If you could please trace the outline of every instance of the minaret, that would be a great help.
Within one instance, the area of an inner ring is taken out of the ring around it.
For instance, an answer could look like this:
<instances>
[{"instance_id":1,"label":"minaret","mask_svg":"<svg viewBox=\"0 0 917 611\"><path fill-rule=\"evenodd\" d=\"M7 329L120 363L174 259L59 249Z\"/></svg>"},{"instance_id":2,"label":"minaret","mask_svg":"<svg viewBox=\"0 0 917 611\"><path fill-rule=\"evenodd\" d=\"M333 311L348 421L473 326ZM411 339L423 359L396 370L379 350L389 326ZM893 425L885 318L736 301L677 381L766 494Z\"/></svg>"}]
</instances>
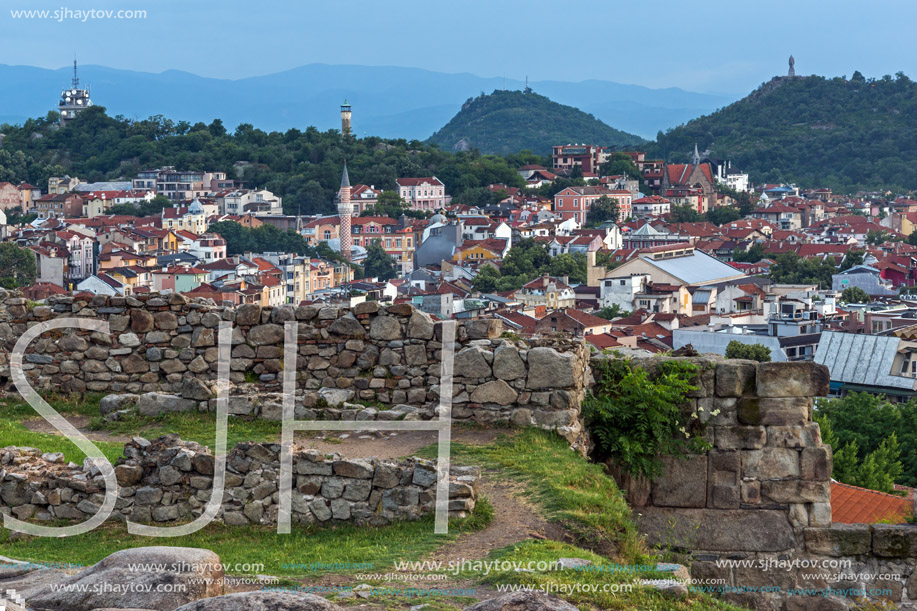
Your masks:
<instances>
[{"instance_id":1,"label":"minaret","mask_svg":"<svg viewBox=\"0 0 917 611\"><path fill-rule=\"evenodd\" d=\"M351 216L353 212L353 206L351 202L351 187L345 161L339 196L338 210L340 219L340 250L341 254L346 260L351 261L352 256L351 252L352 246L351 223Z\"/></svg>"},{"instance_id":2,"label":"minaret","mask_svg":"<svg viewBox=\"0 0 917 611\"><path fill-rule=\"evenodd\" d=\"M345 98L345 103L341 106L341 134L346 137L351 136L351 107Z\"/></svg>"}]
</instances>

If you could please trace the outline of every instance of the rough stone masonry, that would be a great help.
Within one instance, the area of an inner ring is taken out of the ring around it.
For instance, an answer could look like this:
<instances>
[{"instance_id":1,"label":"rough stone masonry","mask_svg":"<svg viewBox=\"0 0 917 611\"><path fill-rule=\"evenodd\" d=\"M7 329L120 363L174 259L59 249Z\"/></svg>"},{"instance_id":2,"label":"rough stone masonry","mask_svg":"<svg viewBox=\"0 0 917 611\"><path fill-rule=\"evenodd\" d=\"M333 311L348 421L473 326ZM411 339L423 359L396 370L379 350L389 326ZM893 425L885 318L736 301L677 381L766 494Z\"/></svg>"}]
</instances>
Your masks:
<instances>
[{"instance_id":1,"label":"rough stone masonry","mask_svg":"<svg viewBox=\"0 0 917 611\"><path fill-rule=\"evenodd\" d=\"M62 317L101 319L110 325L111 335L74 328L45 332L28 347L22 370L38 391L139 394L140 411L214 409L217 364L217 329L222 320L233 323L230 380L237 388L231 394L229 413L279 419L284 322L298 320L297 417L342 418L351 414L340 409L358 410L362 419L431 419L439 398L443 326L407 303L385 307L373 301L346 308L310 306L265 308L251 303L234 308L217 306L208 300L192 301L179 294L76 298L72 296L51 297L46 305L33 306L18 294L1 291L0 298L0 376L9 385L9 351L25 330L36 323ZM588 349L582 341L551 339L530 342L503 336L502 324L495 320L470 320L458 326L454 360L453 419L486 423L504 421L556 430L582 450L586 447L579 411L589 377ZM400 407L388 415L386 407Z\"/></svg>"},{"instance_id":2,"label":"rough stone masonry","mask_svg":"<svg viewBox=\"0 0 917 611\"><path fill-rule=\"evenodd\" d=\"M413 458L398 461L370 459L348 460L336 454L326 455L312 449L294 452L294 483L292 495L292 520L298 524L354 522L359 525L384 525L393 521L416 519L436 508L436 462ZM136 437L125 445L124 454L114 466L119 489L116 507L110 519L163 525L188 521L201 515L213 491L214 457L207 447L169 435L152 441ZM10 512L19 519L46 522L54 520L81 521L98 512L104 498L105 482L100 470L87 458L83 465L65 464L61 453L44 454L38 449L9 447L0 450L0 463L4 473L0 489L0 512ZM230 526L276 524L279 507L279 444L240 443L229 451L223 501L216 518ZM479 470L466 467L451 467L448 504L450 515L463 517L474 509Z\"/></svg>"},{"instance_id":3,"label":"rough stone masonry","mask_svg":"<svg viewBox=\"0 0 917 611\"><path fill-rule=\"evenodd\" d=\"M917 525L832 525L830 477L832 470L831 446L823 445L818 424L812 421L814 398L828 394L829 373L826 367L808 362L766 363L693 357L701 372L688 406L708 421L704 436L713 447L704 454L664 459L665 473L652 483L619 477L649 544L691 552L691 578L719 580L726 600L756 609L791 611L809 610L832 611L853 608L858 598L852 591L887 590L883 597L902 609L917 609ZM662 358L642 360L641 365L652 370ZM810 596L791 591L795 589L810 589Z\"/></svg>"}]
</instances>

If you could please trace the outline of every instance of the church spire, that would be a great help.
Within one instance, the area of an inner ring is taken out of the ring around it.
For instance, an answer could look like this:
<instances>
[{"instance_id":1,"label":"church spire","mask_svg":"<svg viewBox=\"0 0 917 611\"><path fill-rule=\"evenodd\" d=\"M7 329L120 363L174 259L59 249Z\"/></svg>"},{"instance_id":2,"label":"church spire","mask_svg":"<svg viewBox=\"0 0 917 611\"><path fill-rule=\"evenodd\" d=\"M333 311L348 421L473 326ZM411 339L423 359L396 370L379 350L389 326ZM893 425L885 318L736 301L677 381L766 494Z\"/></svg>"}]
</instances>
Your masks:
<instances>
[{"instance_id":1,"label":"church spire","mask_svg":"<svg viewBox=\"0 0 917 611\"><path fill-rule=\"evenodd\" d=\"M697 144L695 142L693 157L692 163L697 166L700 162L700 155L699 153Z\"/></svg>"}]
</instances>

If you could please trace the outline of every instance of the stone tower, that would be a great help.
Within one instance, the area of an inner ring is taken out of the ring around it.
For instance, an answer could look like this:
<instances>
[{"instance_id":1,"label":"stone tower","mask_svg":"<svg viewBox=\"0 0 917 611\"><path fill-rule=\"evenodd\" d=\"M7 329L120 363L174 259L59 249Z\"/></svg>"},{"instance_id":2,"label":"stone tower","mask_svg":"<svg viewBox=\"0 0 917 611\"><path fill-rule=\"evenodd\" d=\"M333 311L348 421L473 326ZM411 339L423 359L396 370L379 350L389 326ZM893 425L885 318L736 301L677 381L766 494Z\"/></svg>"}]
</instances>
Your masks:
<instances>
[{"instance_id":1,"label":"stone tower","mask_svg":"<svg viewBox=\"0 0 917 611\"><path fill-rule=\"evenodd\" d=\"M789 58L789 64L788 77L794 77L796 76L795 71L795 61L793 56L791 55Z\"/></svg>"},{"instance_id":2,"label":"stone tower","mask_svg":"<svg viewBox=\"0 0 917 611\"><path fill-rule=\"evenodd\" d=\"M351 135L351 107L346 98L344 103L341 107L341 134L346 137Z\"/></svg>"},{"instance_id":3,"label":"stone tower","mask_svg":"<svg viewBox=\"0 0 917 611\"><path fill-rule=\"evenodd\" d=\"M352 261L352 247L351 218L353 211L353 206L351 202L351 188L347 168L345 163L340 187L338 209L340 220L340 251L342 256L348 261Z\"/></svg>"}]
</instances>

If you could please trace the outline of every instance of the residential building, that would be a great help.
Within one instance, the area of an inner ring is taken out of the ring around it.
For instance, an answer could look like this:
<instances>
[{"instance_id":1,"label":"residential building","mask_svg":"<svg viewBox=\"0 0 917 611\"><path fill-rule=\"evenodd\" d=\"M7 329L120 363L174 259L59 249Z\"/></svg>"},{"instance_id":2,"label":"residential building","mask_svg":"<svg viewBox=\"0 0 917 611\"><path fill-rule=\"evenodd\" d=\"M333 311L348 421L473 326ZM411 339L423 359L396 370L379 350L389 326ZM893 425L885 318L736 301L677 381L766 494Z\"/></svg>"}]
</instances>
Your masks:
<instances>
[{"instance_id":1,"label":"residential building","mask_svg":"<svg viewBox=\"0 0 917 611\"><path fill-rule=\"evenodd\" d=\"M134 189L151 190L176 202L196 199L212 193L232 190L235 185L233 180L227 179L226 174L221 172L177 171L172 166L158 169L141 171L132 182Z\"/></svg>"},{"instance_id":2,"label":"residential building","mask_svg":"<svg viewBox=\"0 0 917 611\"><path fill-rule=\"evenodd\" d=\"M814 360L828 368L830 373L830 395L843 396L849 392L865 392L884 395L890 400L904 402L917 395L917 343L913 335L913 326L902 332L890 335L875 335L827 331L823 332Z\"/></svg>"},{"instance_id":3,"label":"residential building","mask_svg":"<svg viewBox=\"0 0 917 611\"><path fill-rule=\"evenodd\" d=\"M152 271L153 283L153 289L160 292L170 292L185 293L193 290L202 284L207 280L209 274L207 270L202 269L191 266L183 266L175 265Z\"/></svg>"},{"instance_id":4,"label":"residential building","mask_svg":"<svg viewBox=\"0 0 917 611\"><path fill-rule=\"evenodd\" d=\"M7 210L21 207L22 202L19 188L8 182L0 182L0 210Z\"/></svg>"},{"instance_id":5,"label":"residential building","mask_svg":"<svg viewBox=\"0 0 917 611\"><path fill-rule=\"evenodd\" d=\"M847 288L860 288L871 296L886 296L897 295L893 281L882 278L882 272L875 267L864 265L858 265L837 274L832 275L832 290L841 292Z\"/></svg>"},{"instance_id":6,"label":"residential building","mask_svg":"<svg viewBox=\"0 0 917 611\"><path fill-rule=\"evenodd\" d=\"M213 198L218 210L218 214L239 215L247 214L266 215L283 215L282 199L267 190L236 189L231 191L222 191L214 194Z\"/></svg>"},{"instance_id":7,"label":"residential building","mask_svg":"<svg viewBox=\"0 0 917 611\"><path fill-rule=\"evenodd\" d=\"M36 214L40 219L65 218L73 218L81 216L83 207L83 201L80 196L68 193L66 194L49 194L41 197L33 202L32 207L28 212Z\"/></svg>"},{"instance_id":8,"label":"residential building","mask_svg":"<svg viewBox=\"0 0 917 611\"><path fill-rule=\"evenodd\" d=\"M619 219L631 217L632 203L633 197L630 191L618 189L610 189L598 186L577 186L566 188L555 194L553 212L563 220L572 219L581 225L586 222L588 213L593 203L603 196L617 201L619 212Z\"/></svg>"},{"instance_id":9,"label":"residential building","mask_svg":"<svg viewBox=\"0 0 917 611\"><path fill-rule=\"evenodd\" d=\"M552 160L554 170L572 171L576 167L581 168L583 174L598 174L600 166L606 162L612 153L602 146L579 144L553 145Z\"/></svg>"},{"instance_id":10,"label":"residential building","mask_svg":"<svg viewBox=\"0 0 917 611\"><path fill-rule=\"evenodd\" d=\"M575 307L575 294L572 288L568 285L566 277L558 278L546 274L526 284L514 293L514 298L519 301L527 308L542 306L549 310Z\"/></svg>"},{"instance_id":11,"label":"residential building","mask_svg":"<svg viewBox=\"0 0 917 611\"><path fill-rule=\"evenodd\" d=\"M48 184L48 195L55 195L68 194L75 190L78 185L84 183L79 178L66 175L62 177L49 177Z\"/></svg>"},{"instance_id":12,"label":"residential building","mask_svg":"<svg viewBox=\"0 0 917 611\"><path fill-rule=\"evenodd\" d=\"M400 197L413 209L437 211L445 208L450 199L446 196L444 183L434 176L425 178L399 178L395 180Z\"/></svg>"}]
</instances>

